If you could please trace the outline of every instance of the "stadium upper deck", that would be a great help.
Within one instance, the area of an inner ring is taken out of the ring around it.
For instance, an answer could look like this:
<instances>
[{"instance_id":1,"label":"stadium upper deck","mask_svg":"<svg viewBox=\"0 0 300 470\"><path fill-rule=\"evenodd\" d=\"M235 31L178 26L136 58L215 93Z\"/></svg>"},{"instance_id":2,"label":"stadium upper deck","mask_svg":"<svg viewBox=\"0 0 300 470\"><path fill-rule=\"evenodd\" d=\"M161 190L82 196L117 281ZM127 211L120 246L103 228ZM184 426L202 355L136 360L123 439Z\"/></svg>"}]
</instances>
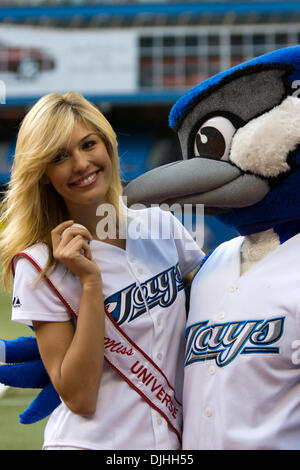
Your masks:
<instances>
[{"instance_id":1,"label":"stadium upper deck","mask_svg":"<svg viewBox=\"0 0 300 470\"><path fill-rule=\"evenodd\" d=\"M298 1L265 1L261 0L247 1L227 1L223 0L215 1L194 1L182 2L163 0L149 2L141 0L137 1L120 1L116 3L110 0L0 0L0 22L7 23L17 23L61 27L118 27L165 26L212 25L220 24L227 25L241 24L284 23L297 22L300 18L300 7Z\"/></svg>"}]
</instances>

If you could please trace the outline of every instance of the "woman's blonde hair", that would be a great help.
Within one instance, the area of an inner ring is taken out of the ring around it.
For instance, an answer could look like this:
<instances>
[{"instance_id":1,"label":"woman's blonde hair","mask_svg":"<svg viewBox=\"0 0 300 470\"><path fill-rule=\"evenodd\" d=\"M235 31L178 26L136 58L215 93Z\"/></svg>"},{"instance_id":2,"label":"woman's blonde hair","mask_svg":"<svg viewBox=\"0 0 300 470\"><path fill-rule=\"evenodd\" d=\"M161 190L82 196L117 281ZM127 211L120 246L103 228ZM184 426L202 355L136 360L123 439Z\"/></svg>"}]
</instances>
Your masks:
<instances>
[{"instance_id":1,"label":"woman's blonde hair","mask_svg":"<svg viewBox=\"0 0 300 470\"><path fill-rule=\"evenodd\" d=\"M11 263L15 254L38 242L44 242L51 248L51 230L68 217L65 204L61 196L56 192L51 184L44 184L41 180L47 166L60 149L64 148L73 128L75 121L99 135L106 147L112 163L112 180L107 196L107 202L113 204L118 215L119 198L122 193L116 135L110 124L99 110L82 96L75 92L68 92L64 94L51 93L41 98L31 109L24 118L18 134L10 182L2 203L3 211L1 216L2 228L0 243L0 249L2 261L2 285L7 292L11 284ZM49 249L49 260L42 273L43 275L55 262Z\"/></svg>"}]
</instances>

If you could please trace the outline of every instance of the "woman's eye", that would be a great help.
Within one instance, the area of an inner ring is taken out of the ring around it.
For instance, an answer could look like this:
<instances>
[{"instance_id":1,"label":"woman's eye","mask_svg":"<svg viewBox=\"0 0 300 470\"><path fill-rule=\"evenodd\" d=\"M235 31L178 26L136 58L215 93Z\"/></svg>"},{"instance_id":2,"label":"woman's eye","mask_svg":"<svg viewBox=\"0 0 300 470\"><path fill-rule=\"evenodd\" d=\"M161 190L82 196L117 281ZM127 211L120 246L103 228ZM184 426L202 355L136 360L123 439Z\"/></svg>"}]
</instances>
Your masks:
<instances>
[{"instance_id":1,"label":"woman's eye","mask_svg":"<svg viewBox=\"0 0 300 470\"><path fill-rule=\"evenodd\" d=\"M216 116L203 123L197 132L194 143L194 156L200 156L203 154L211 156L211 157L223 160L228 160L232 138L236 130L231 121L223 116Z\"/></svg>"},{"instance_id":2,"label":"woman's eye","mask_svg":"<svg viewBox=\"0 0 300 470\"><path fill-rule=\"evenodd\" d=\"M56 156L52 159L52 163L56 164L61 163L64 159L68 157L68 154L65 152L62 151L55 155Z\"/></svg>"},{"instance_id":3,"label":"woman's eye","mask_svg":"<svg viewBox=\"0 0 300 470\"><path fill-rule=\"evenodd\" d=\"M84 142L82 146L83 149L90 149L96 145L96 141L94 140L91 140Z\"/></svg>"}]
</instances>

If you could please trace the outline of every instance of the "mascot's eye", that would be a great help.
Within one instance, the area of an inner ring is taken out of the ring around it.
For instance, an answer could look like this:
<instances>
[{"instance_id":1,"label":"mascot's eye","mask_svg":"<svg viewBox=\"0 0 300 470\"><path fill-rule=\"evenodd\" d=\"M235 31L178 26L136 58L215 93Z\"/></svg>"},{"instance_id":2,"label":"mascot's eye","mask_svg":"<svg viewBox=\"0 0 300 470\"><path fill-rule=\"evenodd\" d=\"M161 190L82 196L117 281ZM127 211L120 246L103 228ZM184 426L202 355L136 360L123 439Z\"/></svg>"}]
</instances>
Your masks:
<instances>
[{"instance_id":1,"label":"mascot's eye","mask_svg":"<svg viewBox=\"0 0 300 470\"><path fill-rule=\"evenodd\" d=\"M233 125L230 120L222 116L216 116L204 122L201 126L196 135L194 145L194 156L200 156L203 154L209 155L212 157L223 160L228 160L228 156L229 154L231 141L236 129Z\"/></svg>"}]
</instances>

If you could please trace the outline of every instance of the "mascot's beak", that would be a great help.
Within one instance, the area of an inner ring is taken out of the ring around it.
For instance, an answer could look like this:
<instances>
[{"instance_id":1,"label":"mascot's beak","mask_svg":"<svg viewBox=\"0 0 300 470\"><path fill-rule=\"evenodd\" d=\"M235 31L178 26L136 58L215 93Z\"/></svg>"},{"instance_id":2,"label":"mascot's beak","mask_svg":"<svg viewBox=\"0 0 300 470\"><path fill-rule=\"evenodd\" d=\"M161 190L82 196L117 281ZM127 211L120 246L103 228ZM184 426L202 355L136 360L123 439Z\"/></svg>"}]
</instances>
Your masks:
<instances>
[{"instance_id":1,"label":"mascot's beak","mask_svg":"<svg viewBox=\"0 0 300 470\"><path fill-rule=\"evenodd\" d=\"M229 162L207 158L201 156L186 160L177 161L154 169L140 176L128 184L124 190L125 202L129 208L134 204L142 204L146 206L161 204L204 204L207 214L213 215L236 208L250 206L263 199L270 189L268 182L260 177L244 172Z\"/></svg>"}]
</instances>

